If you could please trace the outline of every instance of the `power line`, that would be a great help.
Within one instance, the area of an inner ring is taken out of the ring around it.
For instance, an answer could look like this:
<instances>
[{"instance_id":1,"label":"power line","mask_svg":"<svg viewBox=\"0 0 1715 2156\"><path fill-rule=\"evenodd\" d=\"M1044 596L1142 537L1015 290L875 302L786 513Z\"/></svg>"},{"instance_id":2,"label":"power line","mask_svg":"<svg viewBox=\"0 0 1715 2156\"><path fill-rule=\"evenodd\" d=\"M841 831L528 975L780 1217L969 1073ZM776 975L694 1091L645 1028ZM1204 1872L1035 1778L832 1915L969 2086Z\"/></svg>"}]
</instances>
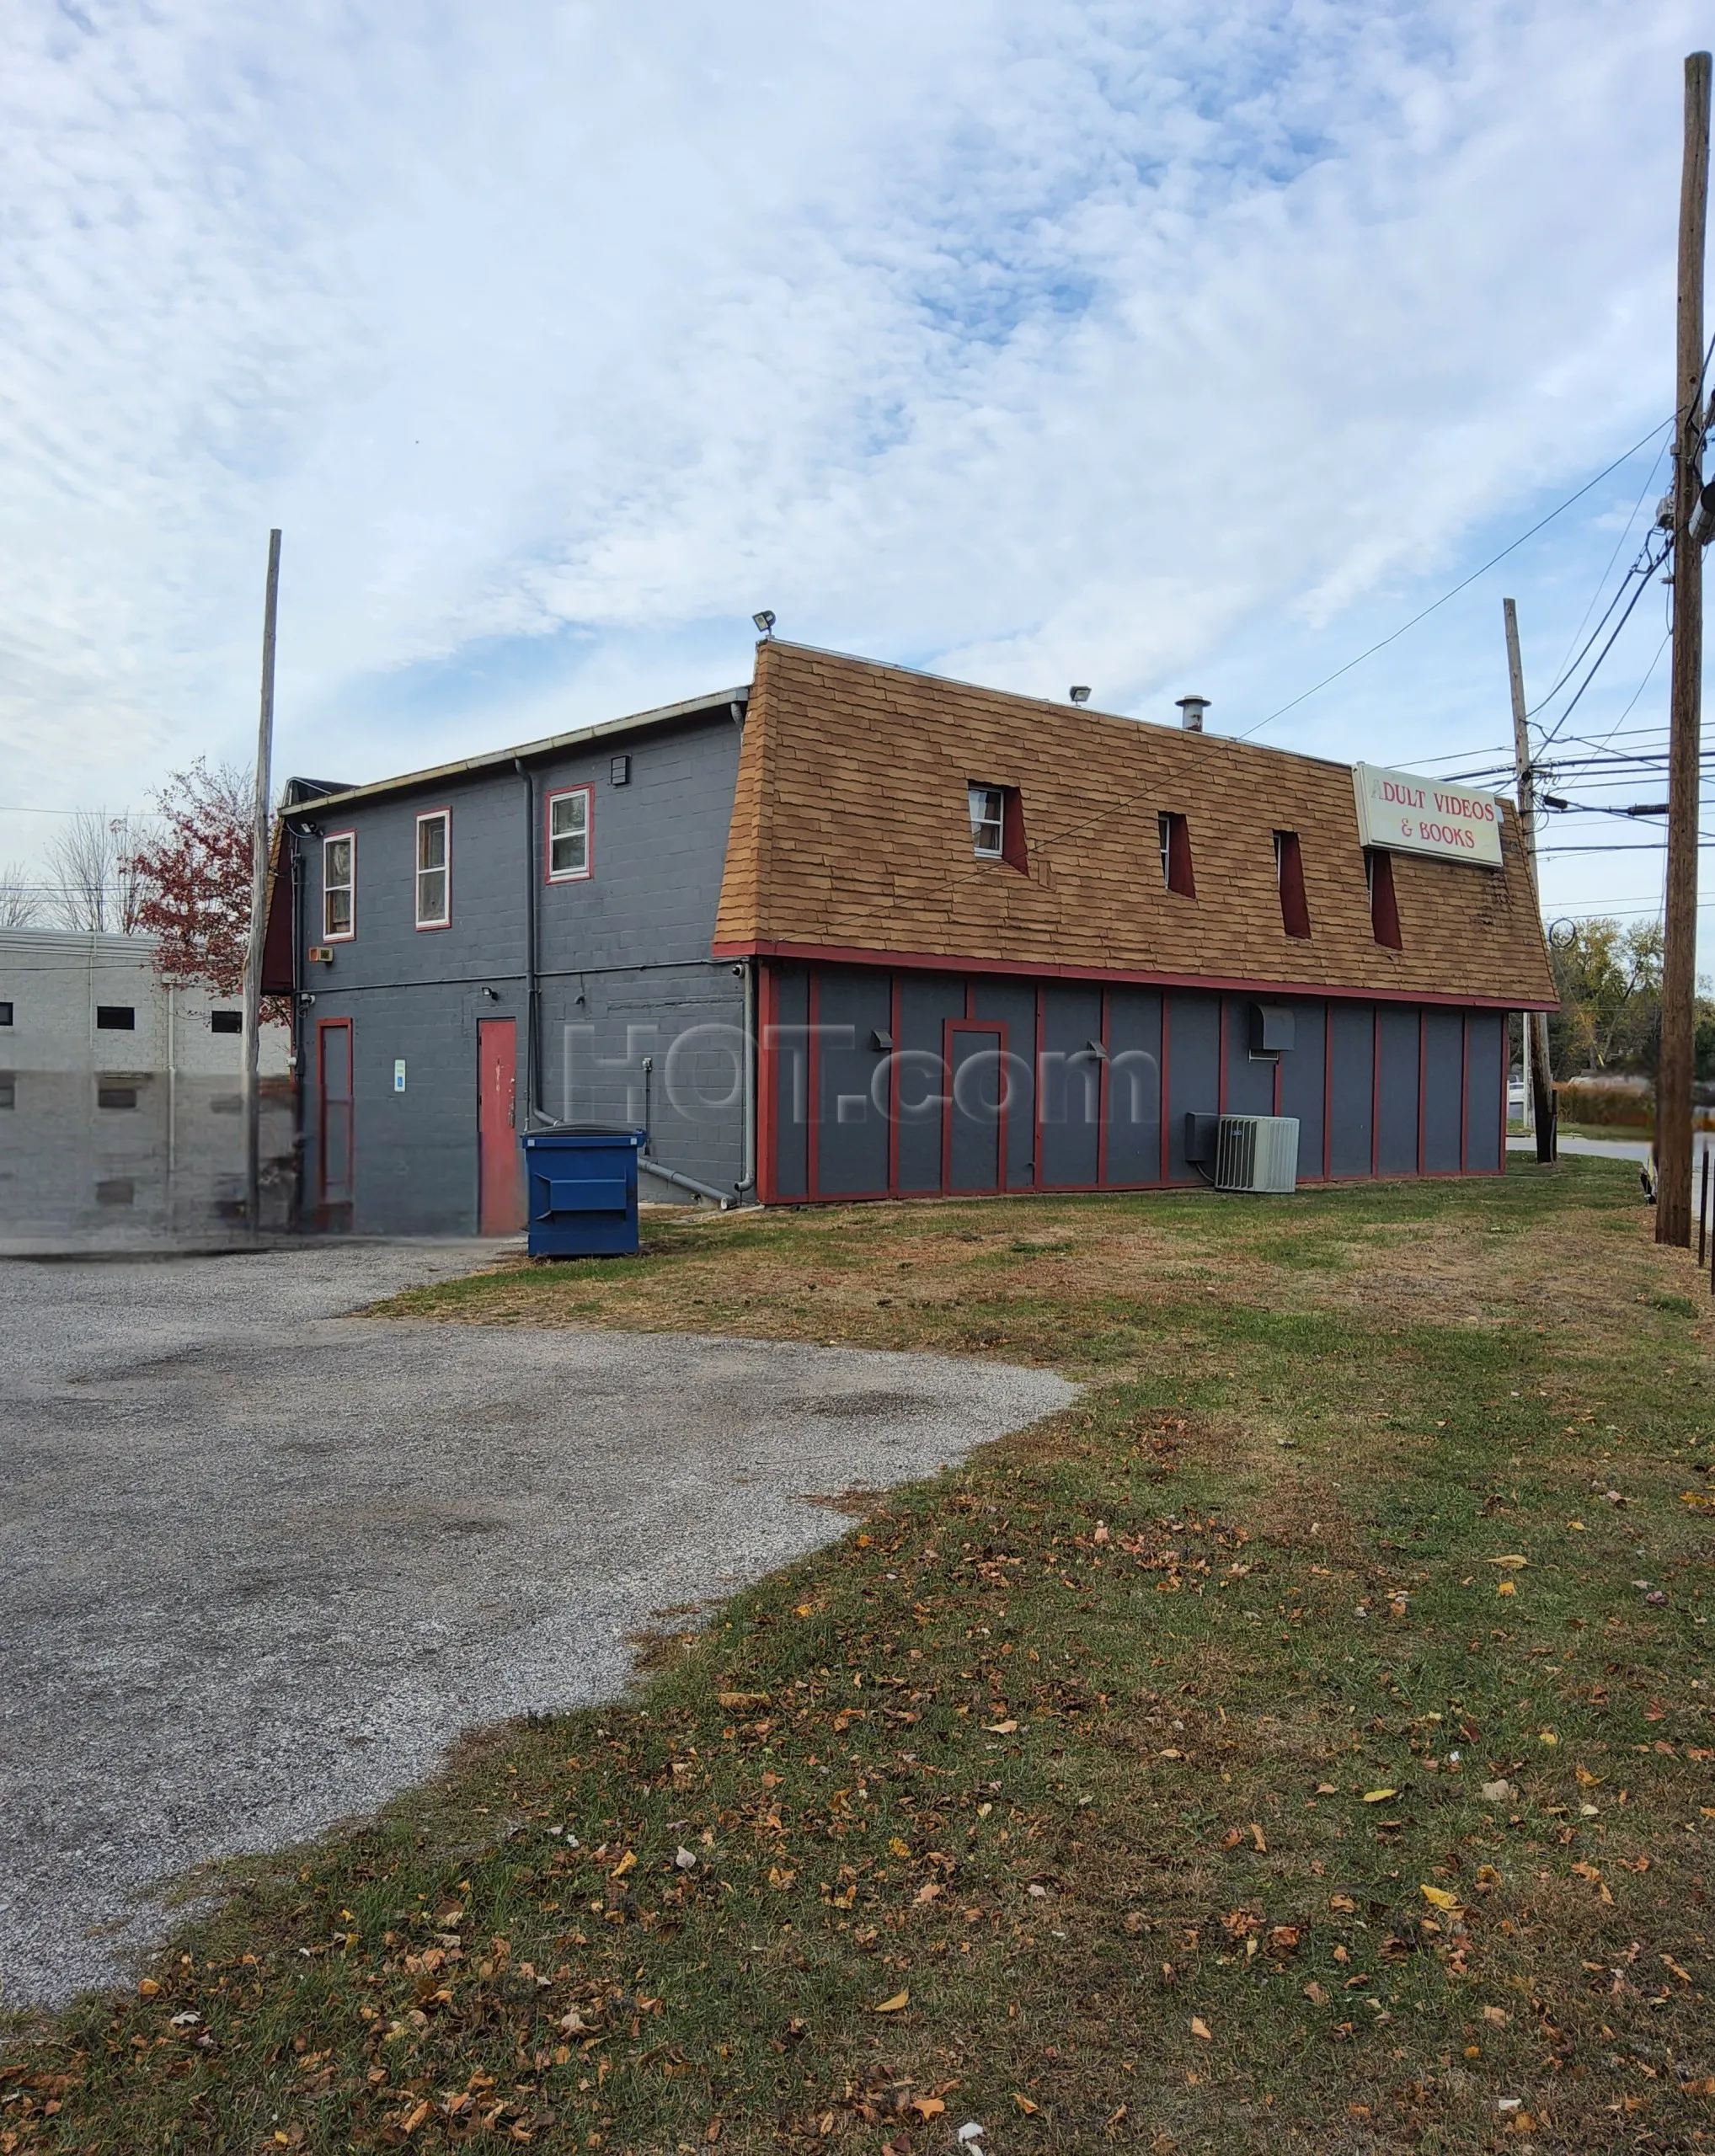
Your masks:
<instances>
[{"instance_id":1,"label":"power line","mask_svg":"<svg viewBox=\"0 0 1715 2156\"><path fill-rule=\"evenodd\" d=\"M1542 530L1637 454L1661 432L1668 422L1658 423L1638 442L1524 533L1432 603L1390 633L1306 691L1233 738L1245 739L1306 701L1393 642L1454 598Z\"/></svg>"}]
</instances>

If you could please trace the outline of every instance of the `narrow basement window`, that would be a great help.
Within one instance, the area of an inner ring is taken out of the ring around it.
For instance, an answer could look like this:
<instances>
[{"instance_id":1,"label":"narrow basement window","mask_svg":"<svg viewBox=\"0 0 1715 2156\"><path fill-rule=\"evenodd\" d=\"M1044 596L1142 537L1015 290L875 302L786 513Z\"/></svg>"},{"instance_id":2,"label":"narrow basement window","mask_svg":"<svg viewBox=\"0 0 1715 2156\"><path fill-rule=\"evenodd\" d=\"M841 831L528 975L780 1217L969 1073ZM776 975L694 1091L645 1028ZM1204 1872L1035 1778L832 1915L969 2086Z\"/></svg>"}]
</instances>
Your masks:
<instances>
[{"instance_id":1,"label":"narrow basement window","mask_svg":"<svg viewBox=\"0 0 1715 2156\"><path fill-rule=\"evenodd\" d=\"M14 1074L0 1072L0 1110L13 1109L16 1107L16 1078Z\"/></svg>"},{"instance_id":2,"label":"narrow basement window","mask_svg":"<svg viewBox=\"0 0 1715 2156\"><path fill-rule=\"evenodd\" d=\"M1372 933L1377 944L1394 949L1403 947L1390 853L1382 849L1367 849L1365 858Z\"/></svg>"},{"instance_id":3,"label":"narrow basement window","mask_svg":"<svg viewBox=\"0 0 1715 2156\"><path fill-rule=\"evenodd\" d=\"M1162 811L1158 815L1158 834L1163 889L1194 899L1195 894L1188 823L1183 813Z\"/></svg>"},{"instance_id":4,"label":"narrow basement window","mask_svg":"<svg viewBox=\"0 0 1715 2156\"><path fill-rule=\"evenodd\" d=\"M13 1006L11 1001L0 1001L0 1027L11 1027L13 1023Z\"/></svg>"},{"instance_id":5,"label":"narrow basement window","mask_svg":"<svg viewBox=\"0 0 1715 2156\"><path fill-rule=\"evenodd\" d=\"M105 1082L98 1083L97 1104L100 1110L121 1111L135 1110L138 1106L139 1091L136 1085Z\"/></svg>"},{"instance_id":6,"label":"narrow basement window","mask_svg":"<svg viewBox=\"0 0 1715 2156\"><path fill-rule=\"evenodd\" d=\"M98 1030L136 1031L136 1013L134 1006L97 1006L96 1024Z\"/></svg>"},{"instance_id":7,"label":"narrow basement window","mask_svg":"<svg viewBox=\"0 0 1715 2156\"><path fill-rule=\"evenodd\" d=\"M1284 931L1290 937L1309 940L1311 933L1300 841L1296 832L1275 830L1274 839L1277 881Z\"/></svg>"}]
</instances>

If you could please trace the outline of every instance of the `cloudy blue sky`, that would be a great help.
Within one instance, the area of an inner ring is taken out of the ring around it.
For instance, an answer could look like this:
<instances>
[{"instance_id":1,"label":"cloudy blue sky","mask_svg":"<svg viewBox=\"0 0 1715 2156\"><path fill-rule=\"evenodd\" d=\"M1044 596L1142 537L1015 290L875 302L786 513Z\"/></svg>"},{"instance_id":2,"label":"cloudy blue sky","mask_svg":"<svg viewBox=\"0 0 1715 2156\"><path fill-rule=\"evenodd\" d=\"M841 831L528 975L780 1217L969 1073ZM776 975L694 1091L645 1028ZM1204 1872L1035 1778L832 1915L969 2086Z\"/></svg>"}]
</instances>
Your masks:
<instances>
[{"instance_id":1,"label":"cloudy blue sky","mask_svg":"<svg viewBox=\"0 0 1715 2156\"><path fill-rule=\"evenodd\" d=\"M1672 403L1673 270L1683 56L1708 29L1692 5L1587 0L765 0L257 5L251 0L11 0L0 104L0 857L33 858L57 808L137 805L174 764L249 753L266 528L284 526L278 766L359 780L746 679L756 606L798 638L1058 697L1077 680L1108 709L1166 719L1187 689L1210 694L1221 730L1245 731L1427 603L1666 419ZM1499 570L1257 738L1348 758L1473 769L1509 739L1499 599L1517 595L1531 682L1553 679L1611 556L1622 569L1665 482L1654 440ZM1550 909L1654 907L1659 859L1557 855ZM1605 733L1643 680L1665 622L1655 590L1639 606L1575 721ZM1662 723L1664 658L1624 725ZM1643 845L1638 828L1607 824L1585 838Z\"/></svg>"}]
</instances>

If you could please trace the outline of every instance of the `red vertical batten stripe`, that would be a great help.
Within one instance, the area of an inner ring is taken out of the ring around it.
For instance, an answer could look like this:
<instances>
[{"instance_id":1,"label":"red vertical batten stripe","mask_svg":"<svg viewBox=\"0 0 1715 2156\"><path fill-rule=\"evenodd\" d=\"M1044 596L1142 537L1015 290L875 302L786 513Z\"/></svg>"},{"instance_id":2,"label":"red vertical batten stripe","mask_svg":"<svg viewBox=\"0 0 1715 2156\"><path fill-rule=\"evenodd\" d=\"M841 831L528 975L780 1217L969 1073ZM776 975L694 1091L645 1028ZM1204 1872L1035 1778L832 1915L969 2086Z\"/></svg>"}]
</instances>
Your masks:
<instances>
[{"instance_id":1,"label":"red vertical batten stripe","mask_svg":"<svg viewBox=\"0 0 1715 2156\"><path fill-rule=\"evenodd\" d=\"M899 1128L899 1064L897 1059L902 1033L902 982L898 974L890 974L890 1031L895 1046L890 1054L889 1078L888 1188L890 1195L899 1195L898 1131Z\"/></svg>"},{"instance_id":2,"label":"red vertical batten stripe","mask_svg":"<svg viewBox=\"0 0 1715 2156\"><path fill-rule=\"evenodd\" d=\"M806 1051L806 1106L808 1119L807 1150L807 1194L812 1200L820 1197L819 1133L820 1118L820 1078L819 1039L820 969L814 967L809 970L807 1007L808 1039Z\"/></svg>"},{"instance_id":3,"label":"red vertical batten stripe","mask_svg":"<svg viewBox=\"0 0 1715 2156\"><path fill-rule=\"evenodd\" d=\"M1109 1121L1111 1106L1109 1083L1110 1067L1105 1054L1098 1066L1098 1118L1096 1181L1098 1187L1105 1187L1107 1180ZM1109 1050L1109 993L1105 988L1100 991L1098 1038L1104 1052Z\"/></svg>"}]
</instances>

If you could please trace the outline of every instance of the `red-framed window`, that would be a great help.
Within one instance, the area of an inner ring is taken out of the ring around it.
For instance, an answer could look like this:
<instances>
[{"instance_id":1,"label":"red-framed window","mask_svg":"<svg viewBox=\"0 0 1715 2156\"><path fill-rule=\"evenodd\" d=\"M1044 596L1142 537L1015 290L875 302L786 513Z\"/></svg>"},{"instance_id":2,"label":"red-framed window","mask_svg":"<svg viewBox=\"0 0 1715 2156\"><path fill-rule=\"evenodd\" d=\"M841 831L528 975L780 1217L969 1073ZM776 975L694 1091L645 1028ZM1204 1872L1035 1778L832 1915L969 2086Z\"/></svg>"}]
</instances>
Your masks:
<instances>
[{"instance_id":1,"label":"red-framed window","mask_svg":"<svg viewBox=\"0 0 1715 2156\"><path fill-rule=\"evenodd\" d=\"M1158 816L1158 835L1163 889L1194 899L1195 891L1188 821L1183 812L1159 812Z\"/></svg>"},{"instance_id":2,"label":"red-framed window","mask_svg":"<svg viewBox=\"0 0 1715 2156\"><path fill-rule=\"evenodd\" d=\"M415 926L419 930L441 929L451 925L451 809L443 808L419 814L415 819Z\"/></svg>"},{"instance_id":3,"label":"red-framed window","mask_svg":"<svg viewBox=\"0 0 1715 2156\"><path fill-rule=\"evenodd\" d=\"M587 784L550 792L546 798L544 850L547 882L554 883L588 879L593 872L593 786Z\"/></svg>"},{"instance_id":4,"label":"red-framed window","mask_svg":"<svg viewBox=\"0 0 1715 2156\"><path fill-rule=\"evenodd\" d=\"M1021 791L1018 787L970 782L967 789L973 855L978 860L998 860L1021 872L1027 870L1028 862Z\"/></svg>"},{"instance_id":5,"label":"red-framed window","mask_svg":"<svg viewBox=\"0 0 1715 2156\"><path fill-rule=\"evenodd\" d=\"M323 941L329 943L355 938L355 835L353 830L324 835L322 848L323 873L322 882Z\"/></svg>"}]
</instances>

